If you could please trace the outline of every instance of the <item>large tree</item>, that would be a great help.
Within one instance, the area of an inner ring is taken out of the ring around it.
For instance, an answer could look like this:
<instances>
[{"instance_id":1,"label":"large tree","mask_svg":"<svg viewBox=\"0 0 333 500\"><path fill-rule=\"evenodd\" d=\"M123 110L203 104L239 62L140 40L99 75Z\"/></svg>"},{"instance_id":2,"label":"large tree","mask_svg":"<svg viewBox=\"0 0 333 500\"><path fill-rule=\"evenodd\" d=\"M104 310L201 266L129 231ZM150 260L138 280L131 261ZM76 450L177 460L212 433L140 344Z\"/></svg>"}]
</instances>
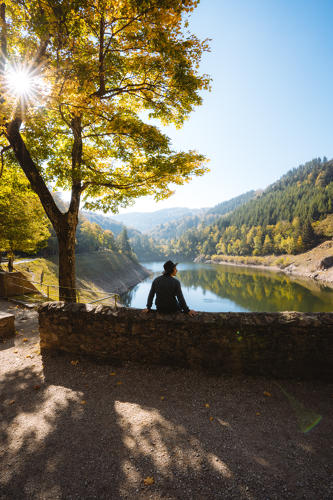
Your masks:
<instances>
[{"instance_id":1,"label":"large tree","mask_svg":"<svg viewBox=\"0 0 333 500\"><path fill-rule=\"evenodd\" d=\"M75 237L81 196L87 208L117 211L118 206L126 206L136 197L153 194L157 201L172 194L170 184L182 184L190 180L192 175L202 175L206 170L203 156L193 151L177 153L171 149L170 141L147 117L181 126L193 108L201 103L200 91L209 87L209 78L198 73L199 60L207 45L188 32L187 16L199 2L192 0L8 0L0 9L2 23L1 38L2 69L1 74L1 91L2 147L11 147L17 160L40 199L57 235L59 246L59 274L60 298L75 302ZM72 192L69 207L65 213L61 212L52 197L48 184Z\"/></svg>"}]
</instances>

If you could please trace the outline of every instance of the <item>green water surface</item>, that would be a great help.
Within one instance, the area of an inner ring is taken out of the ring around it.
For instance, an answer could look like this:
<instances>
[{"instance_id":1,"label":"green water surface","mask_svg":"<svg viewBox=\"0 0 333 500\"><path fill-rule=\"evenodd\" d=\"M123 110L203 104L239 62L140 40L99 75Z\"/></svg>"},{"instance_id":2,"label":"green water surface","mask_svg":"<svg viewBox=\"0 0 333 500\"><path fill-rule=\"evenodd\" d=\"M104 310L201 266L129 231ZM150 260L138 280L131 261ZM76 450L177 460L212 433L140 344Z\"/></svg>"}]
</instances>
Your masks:
<instances>
[{"instance_id":1,"label":"green water surface","mask_svg":"<svg viewBox=\"0 0 333 500\"><path fill-rule=\"evenodd\" d=\"M227 265L192 263L179 263L177 277L180 281L185 299L190 308L197 310L211 312L265 311L270 312L278 311L333 312L333 290L313 280L293 278L286 274L243 267ZM150 262L142 264L151 271L152 275L144 281L122 296L123 305L140 308L145 307L152 280L163 271L163 262Z\"/></svg>"}]
</instances>

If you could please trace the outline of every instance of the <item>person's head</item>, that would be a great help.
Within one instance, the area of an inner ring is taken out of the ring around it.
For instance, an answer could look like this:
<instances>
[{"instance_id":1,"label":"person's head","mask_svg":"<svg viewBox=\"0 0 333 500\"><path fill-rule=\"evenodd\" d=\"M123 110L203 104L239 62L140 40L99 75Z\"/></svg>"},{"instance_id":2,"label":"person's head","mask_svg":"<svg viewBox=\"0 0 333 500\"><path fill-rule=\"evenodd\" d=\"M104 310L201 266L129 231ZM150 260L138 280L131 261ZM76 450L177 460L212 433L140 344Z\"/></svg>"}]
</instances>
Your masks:
<instances>
[{"instance_id":1,"label":"person's head","mask_svg":"<svg viewBox=\"0 0 333 500\"><path fill-rule=\"evenodd\" d=\"M177 267L176 269L177 263L174 263L170 260L169 260L163 264L164 269L164 274L167 275L171 276L175 276L177 272Z\"/></svg>"}]
</instances>

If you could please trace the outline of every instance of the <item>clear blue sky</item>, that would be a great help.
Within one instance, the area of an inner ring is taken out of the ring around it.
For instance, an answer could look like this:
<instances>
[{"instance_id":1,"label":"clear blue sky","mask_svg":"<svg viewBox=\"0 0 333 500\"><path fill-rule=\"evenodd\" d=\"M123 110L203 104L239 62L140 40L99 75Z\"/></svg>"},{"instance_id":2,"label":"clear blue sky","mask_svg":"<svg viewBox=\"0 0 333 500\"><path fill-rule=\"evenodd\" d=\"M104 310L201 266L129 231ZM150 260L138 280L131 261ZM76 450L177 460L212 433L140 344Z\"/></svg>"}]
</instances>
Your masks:
<instances>
[{"instance_id":1,"label":"clear blue sky","mask_svg":"<svg viewBox=\"0 0 333 500\"><path fill-rule=\"evenodd\" d=\"M203 94L204 104L193 113L182 130L166 128L176 150L196 149L210 159L209 165L211 172L182 187L177 187L175 195L165 201L157 203L148 198L143 198L126 211L151 211L175 206L198 207L211 206L252 189L264 188L292 168L313 158L326 155L330 159L333 155L333 0L202 0L190 19L191 31L201 38L211 38L211 52L204 55L201 67L202 71L213 76L212 91Z\"/></svg>"}]
</instances>

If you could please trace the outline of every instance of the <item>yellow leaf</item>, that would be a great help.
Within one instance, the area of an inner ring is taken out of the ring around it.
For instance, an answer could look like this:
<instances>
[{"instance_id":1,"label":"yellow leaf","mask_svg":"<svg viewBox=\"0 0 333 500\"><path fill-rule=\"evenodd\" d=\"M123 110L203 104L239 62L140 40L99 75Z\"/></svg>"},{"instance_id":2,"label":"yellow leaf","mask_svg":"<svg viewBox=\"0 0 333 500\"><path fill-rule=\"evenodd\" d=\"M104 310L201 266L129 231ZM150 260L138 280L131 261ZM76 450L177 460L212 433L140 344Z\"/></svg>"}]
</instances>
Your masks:
<instances>
[{"instance_id":1,"label":"yellow leaf","mask_svg":"<svg viewBox=\"0 0 333 500\"><path fill-rule=\"evenodd\" d=\"M81 400L81 402L79 402L83 405L86 404L86 400Z\"/></svg>"},{"instance_id":2,"label":"yellow leaf","mask_svg":"<svg viewBox=\"0 0 333 500\"><path fill-rule=\"evenodd\" d=\"M264 396L269 397L273 396L272 395L272 394L266 391L263 392Z\"/></svg>"},{"instance_id":3,"label":"yellow leaf","mask_svg":"<svg viewBox=\"0 0 333 500\"><path fill-rule=\"evenodd\" d=\"M116 372L110 372L110 376L115 376L116 374Z\"/></svg>"},{"instance_id":4,"label":"yellow leaf","mask_svg":"<svg viewBox=\"0 0 333 500\"><path fill-rule=\"evenodd\" d=\"M122 382L121 381L117 381L117 385L122 385Z\"/></svg>"},{"instance_id":5,"label":"yellow leaf","mask_svg":"<svg viewBox=\"0 0 333 500\"><path fill-rule=\"evenodd\" d=\"M260 416L260 412L256 412L256 416Z\"/></svg>"},{"instance_id":6,"label":"yellow leaf","mask_svg":"<svg viewBox=\"0 0 333 500\"><path fill-rule=\"evenodd\" d=\"M209 419L212 423L213 419L214 421L214 417L210 416Z\"/></svg>"},{"instance_id":7,"label":"yellow leaf","mask_svg":"<svg viewBox=\"0 0 333 500\"><path fill-rule=\"evenodd\" d=\"M165 398L166 397L162 396L159 398L163 401Z\"/></svg>"},{"instance_id":8,"label":"yellow leaf","mask_svg":"<svg viewBox=\"0 0 333 500\"><path fill-rule=\"evenodd\" d=\"M153 484L154 484L154 478L150 476L146 477L144 480L144 484L145 486L149 486Z\"/></svg>"},{"instance_id":9,"label":"yellow leaf","mask_svg":"<svg viewBox=\"0 0 333 500\"><path fill-rule=\"evenodd\" d=\"M80 362L77 360L72 360L71 363L74 367L76 365Z\"/></svg>"},{"instance_id":10,"label":"yellow leaf","mask_svg":"<svg viewBox=\"0 0 333 500\"><path fill-rule=\"evenodd\" d=\"M28 340L28 338L23 338L23 342L27 342Z\"/></svg>"},{"instance_id":11,"label":"yellow leaf","mask_svg":"<svg viewBox=\"0 0 333 500\"><path fill-rule=\"evenodd\" d=\"M32 356L30 355L26 355L26 358L32 358Z\"/></svg>"},{"instance_id":12,"label":"yellow leaf","mask_svg":"<svg viewBox=\"0 0 333 500\"><path fill-rule=\"evenodd\" d=\"M205 405L206 408L209 408L210 406L207 402Z\"/></svg>"},{"instance_id":13,"label":"yellow leaf","mask_svg":"<svg viewBox=\"0 0 333 500\"><path fill-rule=\"evenodd\" d=\"M18 350L14 350L14 353L18 353Z\"/></svg>"}]
</instances>

